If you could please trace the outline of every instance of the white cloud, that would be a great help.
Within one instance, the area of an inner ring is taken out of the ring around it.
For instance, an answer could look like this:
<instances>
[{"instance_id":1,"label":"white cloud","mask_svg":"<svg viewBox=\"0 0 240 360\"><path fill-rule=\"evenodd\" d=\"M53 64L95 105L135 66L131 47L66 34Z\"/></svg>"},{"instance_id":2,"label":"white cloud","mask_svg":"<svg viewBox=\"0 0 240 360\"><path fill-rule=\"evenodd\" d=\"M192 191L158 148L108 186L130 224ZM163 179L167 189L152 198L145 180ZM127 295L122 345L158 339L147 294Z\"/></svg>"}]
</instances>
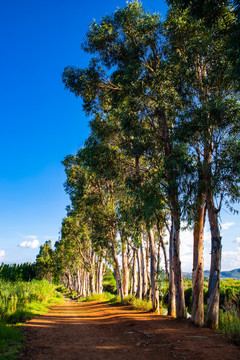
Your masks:
<instances>
[{"instance_id":1,"label":"white cloud","mask_svg":"<svg viewBox=\"0 0 240 360\"><path fill-rule=\"evenodd\" d=\"M36 249L39 245L39 240L36 238L35 238L31 241L24 241L22 242L18 245L19 247L28 248Z\"/></svg>"},{"instance_id":2,"label":"white cloud","mask_svg":"<svg viewBox=\"0 0 240 360\"><path fill-rule=\"evenodd\" d=\"M238 248L234 251L223 251L222 256L222 265L221 267L223 271L226 271L235 269L240 267L240 247L236 247Z\"/></svg>"},{"instance_id":3,"label":"white cloud","mask_svg":"<svg viewBox=\"0 0 240 360\"><path fill-rule=\"evenodd\" d=\"M20 235L23 239L27 239L24 241L22 241L19 245L18 243L18 247L27 248L36 249L40 244L38 239L36 235L24 235L19 233L18 235Z\"/></svg>"},{"instance_id":4,"label":"white cloud","mask_svg":"<svg viewBox=\"0 0 240 360\"><path fill-rule=\"evenodd\" d=\"M180 250L181 256L182 270L185 272L190 272L192 271L193 263L193 230L189 230L181 231L180 236L181 243ZM210 254L211 236L210 232L205 228L204 233L204 270L208 270L210 267Z\"/></svg>"},{"instance_id":5,"label":"white cloud","mask_svg":"<svg viewBox=\"0 0 240 360\"><path fill-rule=\"evenodd\" d=\"M5 250L0 250L0 261L2 261L5 256Z\"/></svg>"},{"instance_id":6,"label":"white cloud","mask_svg":"<svg viewBox=\"0 0 240 360\"><path fill-rule=\"evenodd\" d=\"M181 257L182 267L183 271L191 272L193 260L193 236L192 231L186 230L188 231L181 232ZM234 250L226 251L222 250L222 257L221 270L226 271L231 270L240 267L240 237L237 237L234 242L236 243L236 247ZM210 270L211 254L211 236L210 231L205 230L204 235L204 270Z\"/></svg>"},{"instance_id":7,"label":"white cloud","mask_svg":"<svg viewBox=\"0 0 240 360\"><path fill-rule=\"evenodd\" d=\"M180 236L181 244L180 249L181 263L183 272L191 272L193 264L193 231L188 229L180 232ZM234 249L222 251L222 259L221 270L226 271L231 270L235 268L240 268L240 237L237 237L231 242L236 244ZM211 234L208 226L206 226L204 232L204 270L210 270L211 254ZM222 224L222 229L224 230L236 224L232 222ZM168 232L164 239L166 242L169 238ZM161 266L163 266L163 262L162 260ZM223 248L225 245L223 241Z\"/></svg>"},{"instance_id":8,"label":"white cloud","mask_svg":"<svg viewBox=\"0 0 240 360\"><path fill-rule=\"evenodd\" d=\"M222 230L226 230L230 228L232 226L236 224L233 222L228 222L221 225Z\"/></svg>"}]
</instances>

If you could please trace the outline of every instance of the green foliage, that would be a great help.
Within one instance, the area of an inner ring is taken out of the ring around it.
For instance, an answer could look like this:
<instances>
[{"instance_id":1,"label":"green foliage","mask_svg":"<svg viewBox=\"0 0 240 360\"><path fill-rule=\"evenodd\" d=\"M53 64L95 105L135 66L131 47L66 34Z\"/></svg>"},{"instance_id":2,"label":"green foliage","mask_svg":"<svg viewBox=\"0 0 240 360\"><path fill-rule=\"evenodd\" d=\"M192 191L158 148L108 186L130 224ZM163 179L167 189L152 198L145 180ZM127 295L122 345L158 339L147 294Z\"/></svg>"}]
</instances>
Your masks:
<instances>
[{"instance_id":1,"label":"green foliage","mask_svg":"<svg viewBox=\"0 0 240 360\"><path fill-rule=\"evenodd\" d=\"M152 302L149 300L134 298L134 299L130 301L130 304L134 309L146 311L150 311L152 308Z\"/></svg>"},{"instance_id":2,"label":"green foliage","mask_svg":"<svg viewBox=\"0 0 240 360\"><path fill-rule=\"evenodd\" d=\"M159 269L157 276L157 281L159 293L160 301L160 305L161 307L168 304L168 300L169 285L165 270L161 269Z\"/></svg>"},{"instance_id":3,"label":"green foliage","mask_svg":"<svg viewBox=\"0 0 240 360\"><path fill-rule=\"evenodd\" d=\"M113 294L106 292L105 292L101 294L92 294L88 296L79 298L78 301L81 302L89 302L93 301L108 302L112 300L115 296Z\"/></svg>"},{"instance_id":4,"label":"green foliage","mask_svg":"<svg viewBox=\"0 0 240 360\"><path fill-rule=\"evenodd\" d=\"M103 281L103 290L104 292L108 292L114 294L116 294L116 280L112 271L108 271L108 273L104 276Z\"/></svg>"},{"instance_id":5,"label":"green foliage","mask_svg":"<svg viewBox=\"0 0 240 360\"><path fill-rule=\"evenodd\" d=\"M143 231L160 224L164 227L168 217L172 217L177 230L180 226L180 221L185 218L190 226L196 222L196 215L201 201L207 200L209 215L212 205L217 214L221 211L222 199L231 211L233 203L240 199L239 183L240 179L239 155L240 151L239 130L240 109L232 74L232 64L226 51L229 32L236 17L227 0L195 1L169 0L169 11L165 23L161 22L159 15L147 13L138 1L128 2L126 6L90 25L86 40L83 45L84 50L93 55L89 65L85 70L70 66L63 72L63 83L72 93L82 98L83 106L87 113L92 115L90 136L76 156L68 156L64 161L67 177L66 188L72 203L62 227L62 238L58 247L58 259L63 271L75 273L78 266L84 266L89 272L89 257L92 250L107 257L110 263L120 252L120 244L116 237L117 231L136 245L140 244ZM166 281L159 275L158 283L162 302L166 301L167 291ZM105 278L104 289L113 291L113 280ZM186 289L187 306L191 309L191 289ZM176 286L177 299L183 298L181 286ZM175 270L177 276L181 276L180 260L179 268ZM223 291L224 298L232 296L229 289L227 294ZM176 245L174 257L179 254ZM238 0L235 10L239 11ZM217 197L219 204L213 202ZM88 253L88 259L83 253Z\"/></svg>"},{"instance_id":6,"label":"green foliage","mask_svg":"<svg viewBox=\"0 0 240 360\"><path fill-rule=\"evenodd\" d=\"M52 249L51 244L51 240L44 242L44 245L42 245L41 244L39 253L36 258L36 262L37 276L40 279L46 278L48 281L52 281L52 277L54 269L54 252Z\"/></svg>"},{"instance_id":7,"label":"green foliage","mask_svg":"<svg viewBox=\"0 0 240 360\"><path fill-rule=\"evenodd\" d=\"M21 344L23 337L20 329L11 324L21 323L37 315L41 315L47 312L49 304L63 301L62 296L57 293L54 287L45 280L40 281L36 280L29 282L18 281L16 282L8 282L0 280L0 359L5 360L12 360L16 358L17 351L21 348Z\"/></svg>"},{"instance_id":8,"label":"green foliage","mask_svg":"<svg viewBox=\"0 0 240 360\"><path fill-rule=\"evenodd\" d=\"M17 353L20 349L22 345L23 336L21 332L16 326L10 325L4 323L0 323L0 360L12 360L16 359Z\"/></svg>"},{"instance_id":9,"label":"green foliage","mask_svg":"<svg viewBox=\"0 0 240 360\"><path fill-rule=\"evenodd\" d=\"M240 313L239 302L237 306L233 304L230 305L228 304L225 309L221 309L219 312L219 331L225 334L226 334L230 335L235 342L239 345L240 345Z\"/></svg>"},{"instance_id":10,"label":"green foliage","mask_svg":"<svg viewBox=\"0 0 240 360\"><path fill-rule=\"evenodd\" d=\"M47 306L51 303L57 301L61 301L62 297L56 292L53 286L49 284L46 280L39 281L34 279L32 282L0 282L0 321L3 321L11 323L17 323L22 322L36 315L41 314L47 311Z\"/></svg>"},{"instance_id":11,"label":"green foliage","mask_svg":"<svg viewBox=\"0 0 240 360\"><path fill-rule=\"evenodd\" d=\"M127 296L122 299L121 298L121 297L117 295L111 299L110 302L112 304L117 304L124 305L124 306L128 305L132 306L133 309L145 311L149 311L152 309L152 305L151 301L144 299L140 299L136 298L132 295Z\"/></svg>"},{"instance_id":12,"label":"green foliage","mask_svg":"<svg viewBox=\"0 0 240 360\"><path fill-rule=\"evenodd\" d=\"M221 281L220 284L220 307L223 308L224 308L226 303L230 303L236 306L239 304L240 300L240 280L228 279L227 280Z\"/></svg>"},{"instance_id":13,"label":"green foliage","mask_svg":"<svg viewBox=\"0 0 240 360\"><path fill-rule=\"evenodd\" d=\"M96 294L90 295L86 297L79 298L78 301L83 302L99 301L104 302L108 302L111 304L116 304L125 305L123 306L129 305L133 307L133 309L136 309L145 311L149 311L152 309L152 305L151 301L145 299L141 300L136 298L132 295L127 296L122 299L119 295L114 295L110 293L106 292L102 293L104 294Z\"/></svg>"},{"instance_id":14,"label":"green foliage","mask_svg":"<svg viewBox=\"0 0 240 360\"><path fill-rule=\"evenodd\" d=\"M65 295L64 296L73 300L75 300L79 298L81 296L74 290L69 289L62 285L61 285L57 287L56 290L61 293Z\"/></svg>"},{"instance_id":15,"label":"green foliage","mask_svg":"<svg viewBox=\"0 0 240 360\"><path fill-rule=\"evenodd\" d=\"M29 281L33 280L36 276L36 264L34 263L14 264L11 265L2 263L0 267L0 279L7 281L14 281L12 282L19 281Z\"/></svg>"},{"instance_id":16,"label":"green foliage","mask_svg":"<svg viewBox=\"0 0 240 360\"><path fill-rule=\"evenodd\" d=\"M230 305L234 307L237 307L240 301L240 280L228 279L226 280L221 280L220 283L220 308L225 311L227 306L227 309ZM185 301L187 309L188 307L188 312L191 313L192 301L192 280L188 280L184 282ZM204 303L205 307L207 305L208 289L208 282L204 280L204 285L203 289L204 293Z\"/></svg>"}]
</instances>

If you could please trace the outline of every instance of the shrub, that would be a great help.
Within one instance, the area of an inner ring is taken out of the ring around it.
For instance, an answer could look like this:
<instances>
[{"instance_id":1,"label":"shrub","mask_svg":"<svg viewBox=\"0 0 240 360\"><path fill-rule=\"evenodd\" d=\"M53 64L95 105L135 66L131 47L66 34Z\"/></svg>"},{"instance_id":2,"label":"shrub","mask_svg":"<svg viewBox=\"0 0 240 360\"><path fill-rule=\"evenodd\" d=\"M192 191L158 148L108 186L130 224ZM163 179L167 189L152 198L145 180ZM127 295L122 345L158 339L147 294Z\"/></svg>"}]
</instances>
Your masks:
<instances>
[{"instance_id":1,"label":"shrub","mask_svg":"<svg viewBox=\"0 0 240 360\"><path fill-rule=\"evenodd\" d=\"M114 276L112 272L108 271L107 275L104 276L103 283L103 291L106 292L114 294L116 294L116 281Z\"/></svg>"},{"instance_id":2,"label":"shrub","mask_svg":"<svg viewBox=\"0 0 240 360\"><path fill-rule=\"evenodd\" d=\"M81 302L100 301L102 302L111 301L114 297L114 295L110 293L105 292L101 294L93 294L85 297L81 297L77 300Z\"/></svg>"},{"instance_id":3,"label":"shrub","mask_svg":"<svg viewBox=\"0 0 240 360\"><path fill-rule=\"evenodd\" d=\"M0 282L0 321L4 321L12 323L16 323L20 321L23 321L31 317L35 314L39 314L39 311L43 312L47 310L47 305L53 302L62 301L62 295L58 294L55 290L53 286L49 284L46 280L37 281L36 279L31 282L24 282L20 281L15 283L11 282Z\"/></svg>"},{"instance_id":4,"label":"shrub","mask_svg":"<svg viewBox=\"0 0 240 360\"><path fill-rule=\"evenodd\" d=\"M240 311L239 306L237 307L236 305L232 304L227 304L225 308L226 309L221 309L219 312L219 331L225 334L226 334L230 335L233 340L239 345L240 345Z\"/></svg>"}]
</instances>

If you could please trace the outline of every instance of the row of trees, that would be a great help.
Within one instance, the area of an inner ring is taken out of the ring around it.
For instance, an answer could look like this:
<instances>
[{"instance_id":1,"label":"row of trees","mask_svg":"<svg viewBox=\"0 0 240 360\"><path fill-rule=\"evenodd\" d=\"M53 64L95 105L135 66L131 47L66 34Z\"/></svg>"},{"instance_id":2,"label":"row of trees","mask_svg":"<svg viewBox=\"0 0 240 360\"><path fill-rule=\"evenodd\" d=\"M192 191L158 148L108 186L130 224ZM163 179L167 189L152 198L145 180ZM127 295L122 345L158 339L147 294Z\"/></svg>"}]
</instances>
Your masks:
<instances>
[{"instance_id":1,"label":"row of trees","mask_svg":"<svg viewBox=\"0 0 240 360\"><path fill-rule=\"evenodd\" d=\"M234 37L239 36L239 2L206 0L202 1L168 0L169 8L166 20L162 22L159 15L146 12L138 1L131 2L111 15L105 16L98 24L95 20L90 26L83 49L93 55L89 65L85 70L70 66L64 69L63 80L66 88L82 99L84 109L91 117L90 123L91 133L84 146L76 155L67 156L64 163L67 176L66 190L71 200L66 217L63 221L60 240L56 245L55 255L58 266L68 277L69 287L73 274L75 285L80 293L102 291L102 276L107 263L113 266L119 295L126 296L129 291L139 297L151 296L154 311L159 305L159 289L157 280L160 266L160 249L164 258L166 275L169 282L169 314L184 319L186 315L180 253L180 228L182 220L193 228L193 294L192 319L195 324L201 326L205 323L215 329L218 324L220 270L221 266L221 240L219 216L223 202L233 212L232 204L239 199L239 158L240 154L239 123L240 110L238 97L239 81L239 49L235 49ZM203 238L206 213L210 224L212 244L207 309L204 321L203 282ZM167 228L169 232L169 260L165 248L164 237Z\"/></svg>"},{"instance_id":2,"label":"row of trees","mask_svg":"<svg viewBox=\"0 0 240 360\"><path fill-rule=\"evenodd\" d=\"M54 281L58 283L59 279L55 262L55 253L53 249L52 250L52 245L51 240L47 240L44 244L40 246L40 251L36 258L36 263L11 264L6 264L2 263L0 266L0 279L2 280L14 282L19 281L24 281L29 282L35 279L42 279L44 278L50 282Z\"/></svg>"},{"instance_id":3,"label":"row of trees","mask_svg":"<svg viewBox=\"0 0 240 360\"><path fill-rule=\"evenodd\" d=\"M11 265L2 263L0 266L0 279L2 280L15 282L16 281L30 281L34 279L37 275L37 268L35 263L11 264L13 265Z\"/></svg>"}]
</instances>

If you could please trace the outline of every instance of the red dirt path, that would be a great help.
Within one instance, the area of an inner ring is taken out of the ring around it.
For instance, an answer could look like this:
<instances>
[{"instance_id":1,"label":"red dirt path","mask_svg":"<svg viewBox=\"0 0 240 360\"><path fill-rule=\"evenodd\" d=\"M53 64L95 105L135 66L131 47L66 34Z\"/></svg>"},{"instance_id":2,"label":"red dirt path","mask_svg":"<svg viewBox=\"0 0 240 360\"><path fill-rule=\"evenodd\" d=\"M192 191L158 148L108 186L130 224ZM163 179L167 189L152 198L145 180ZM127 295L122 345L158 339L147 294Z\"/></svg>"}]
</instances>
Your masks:
<instances>
[{"instance_id":1,"label":"red dirt path","mask_svg":"<svg viewBox=\"0 0 240 360\"><path fill-rule=\"evenodd\" d=\"M27 339L26 346L20 355L19 360L74 360L78 359L85 360L121 360L139 360L143 359L158 360L178 359L195 360L205 360L209 359L234 360L240 359L240 349L236 346L225 336L208 329L200 329L193 326L189 320L179 321L167 316L161 316L134 310L126 306L113 306L103 303L94 302L88 303L79 303L68 300L64 304L55 306L45 315L31 320L24 326Z\"/></svg>"}]
</instances>

